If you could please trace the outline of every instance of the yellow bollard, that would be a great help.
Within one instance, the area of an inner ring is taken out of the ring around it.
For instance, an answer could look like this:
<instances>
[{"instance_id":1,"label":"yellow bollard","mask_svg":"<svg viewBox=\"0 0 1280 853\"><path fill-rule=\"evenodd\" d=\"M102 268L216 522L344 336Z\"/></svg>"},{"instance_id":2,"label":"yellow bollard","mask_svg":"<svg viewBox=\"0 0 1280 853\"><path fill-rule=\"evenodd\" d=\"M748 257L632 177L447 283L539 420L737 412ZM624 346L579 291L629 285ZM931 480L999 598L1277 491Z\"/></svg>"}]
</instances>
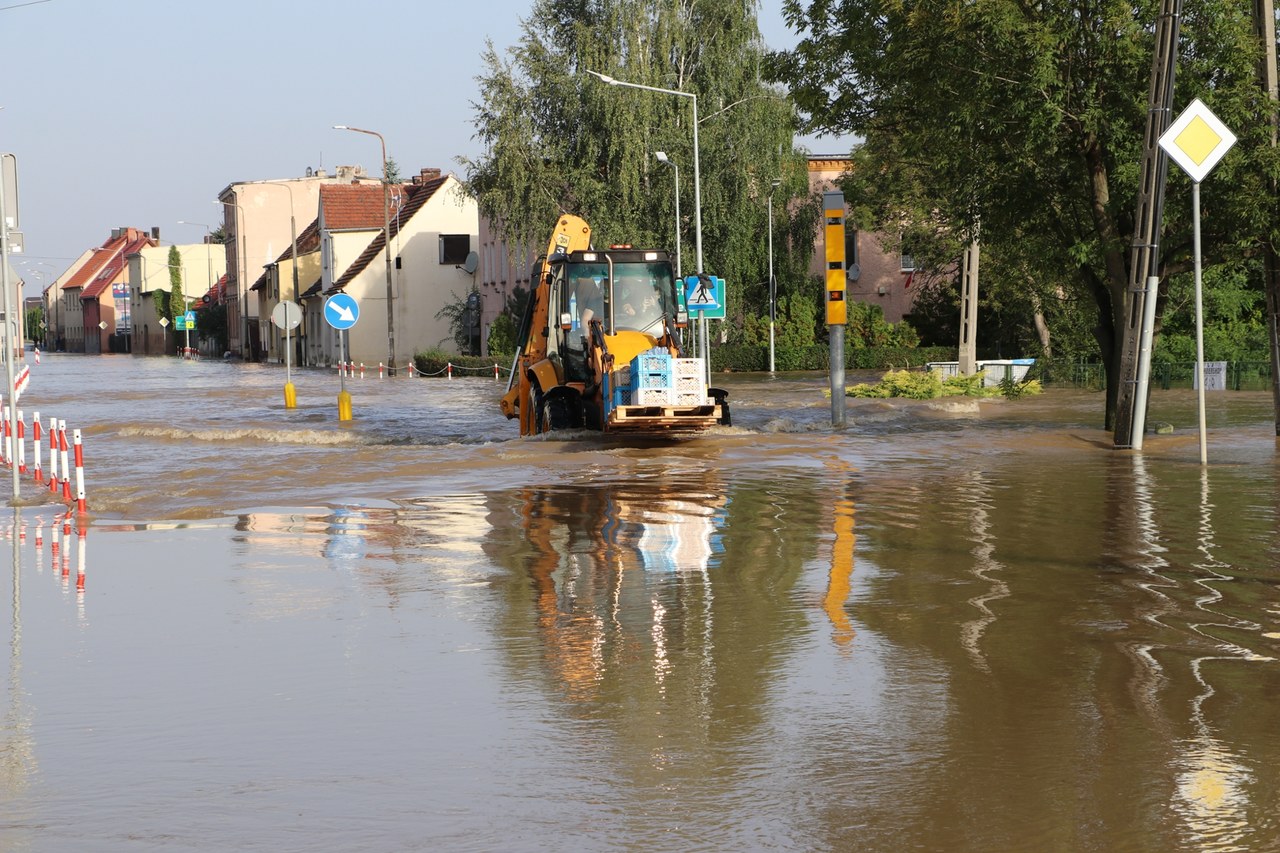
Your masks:
<instances>
[{"instance_id":1,"label":"yellow bollard","mask_svg":"<svg viewBox=\"0 0 1280 853\"><path fill-rule=\"evenodd\" d=\"M285 407L291 409L296 407L296 388L292 382L287 382L284 387Z\"/></svg>"},{"instance_id":2,"label":"yellow bollard","mask_svg":"<svg viewBox=\"0 0 1280 853\"><path fill-rule=\"evenodd\" d=\"M339 421L350 421L352 418L352 404L350 392L343 390L338 394L338 417Z\"/></svg>"}]
</instances>

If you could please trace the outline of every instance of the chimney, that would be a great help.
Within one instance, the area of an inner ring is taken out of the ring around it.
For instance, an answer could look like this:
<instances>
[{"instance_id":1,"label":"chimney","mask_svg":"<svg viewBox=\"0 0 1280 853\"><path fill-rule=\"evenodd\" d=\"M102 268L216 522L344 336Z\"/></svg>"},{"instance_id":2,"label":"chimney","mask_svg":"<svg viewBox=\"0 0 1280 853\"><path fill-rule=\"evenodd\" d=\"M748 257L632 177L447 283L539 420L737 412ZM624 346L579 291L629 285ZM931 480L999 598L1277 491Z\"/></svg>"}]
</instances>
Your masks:
<instances>
[{"instance_id":1,"label":"chimney","mask_svg":"<svg viewBox=\"0 0 1280 853\"><path fill-rule=\"evenodd\" d=\"M160 228L157 226L153 226L151 230L151 236L154 241L159 241L160 237Z\"/></svg>"},{"instance_id":2,"label":"chimney","mask_svg":"<svg viewBox=\"0 0 1280 853\"><path fill-rule=\"evenodd\" d=\"M111 239L119 239L121 235L121 228L113 228L111 232Z\"/></svg>"},{"instance_id":3,"label":"chimney","mask_svg":"<svg viewBox=\"0 0 1280 853\"><path fill-rule=\"evenodd\" d=\"M419 175L414 182L416 184L422 184L430 181L439 179L441 176L441 168L422 168Z\"/></svg>"}]
</instances>

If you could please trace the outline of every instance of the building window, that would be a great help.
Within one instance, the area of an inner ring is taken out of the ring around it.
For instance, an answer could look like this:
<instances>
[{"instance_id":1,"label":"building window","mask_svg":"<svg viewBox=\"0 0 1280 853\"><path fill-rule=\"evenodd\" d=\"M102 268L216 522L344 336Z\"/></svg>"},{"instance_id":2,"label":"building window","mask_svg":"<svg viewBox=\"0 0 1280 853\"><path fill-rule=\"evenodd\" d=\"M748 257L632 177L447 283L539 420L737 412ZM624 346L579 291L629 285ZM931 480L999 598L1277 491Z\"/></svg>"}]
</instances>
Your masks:
<instances>
[{"instance_id":1,"label":"building window","mask_svg":"<svg viewBox=\"0 0 1280 853\"><path fill-rule=\"evenodd\" d=\"M439 264L452 264L459 265L465 262L470 251L470 235L464 234L443 234L439 236L440 257Z\"/></svg>"},{"instance_id":2,"label":"building window","mask_svg":"<svg viewBox=\"0 0 1280 853\"><path fill-rule=\"evenodd\" d=\"M854 265L859 263L858 250L858 232L856 228L847 228L845 234L845 261L846 269L852 269Z\"/></svg>"},{"instance_id":3,"label":"building window","mask_svg":"<svg viewBox=\"0 0 1280 853\"><path fill-rule=\"evenodd\" d=\"M900 270L903 272L912 272L917 268L913 254L909 254L910 250L908 245L905 241L900 241Z\"/></svg>"}]
</instances>

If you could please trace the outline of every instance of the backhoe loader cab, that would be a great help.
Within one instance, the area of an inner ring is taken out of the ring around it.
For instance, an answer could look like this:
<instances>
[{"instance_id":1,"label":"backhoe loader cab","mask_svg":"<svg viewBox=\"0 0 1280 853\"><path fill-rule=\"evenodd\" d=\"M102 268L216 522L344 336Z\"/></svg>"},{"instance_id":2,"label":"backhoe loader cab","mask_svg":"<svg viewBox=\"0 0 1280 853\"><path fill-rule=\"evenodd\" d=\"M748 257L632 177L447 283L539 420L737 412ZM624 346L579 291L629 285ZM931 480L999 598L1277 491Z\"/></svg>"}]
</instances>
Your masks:
<instances>
[{"instance_id":1,"label":"backhoe loader cab","mask_svg":"<svg viewBox=\"0 0 1280 853\"><path fill-rule=\"evenodd\" d=\"M535 270L533 293L517 336L519 349L501 409L510 418L520 418L522 436L554 429L585 428L607 431L658 434L704 430L717 423L729 423L725 392L706 388L703 360L682 357L680 338L687 314L667 252L621 246L598 251L589 247L590 228L578 217L566 216L560 219L546 256Z\"/></svg>"}]
</instances>

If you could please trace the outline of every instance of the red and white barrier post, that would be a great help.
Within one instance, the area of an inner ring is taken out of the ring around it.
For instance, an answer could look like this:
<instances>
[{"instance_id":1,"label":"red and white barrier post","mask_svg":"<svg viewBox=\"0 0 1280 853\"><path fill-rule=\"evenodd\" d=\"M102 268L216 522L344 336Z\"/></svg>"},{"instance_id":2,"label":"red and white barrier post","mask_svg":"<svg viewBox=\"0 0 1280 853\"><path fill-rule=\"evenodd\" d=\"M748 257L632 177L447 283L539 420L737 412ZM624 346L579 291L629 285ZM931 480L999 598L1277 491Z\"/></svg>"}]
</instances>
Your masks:
<instances>
[{"instance_id":1,"label":"red and white barrier post","mask_svg":"<svg viewBox=\"0 0 1280 853\"><path fill-rule=\"evenodd\" d=\"M80 429L75 429L73 433L76 486L76 494L77 512L82 515L86 513L86 505L84 483L82 438Z\"/></svg>"},{"instance_id":2,"label":"red and white barrier post","mask_svg":"<svg viewBox=\"0 0 1280 853\"><path fill-rule=\"evenodd\" d=\"M451 362L447 362L446 368L447 378L449 380L451 380L453 376L453 366Z\"/></svg>"},{"instance_id":3,"label":"red and white barrier post","mask_svg":"<svg viewBox=\"0 0 1280 853\"><path fill-rule=\"evenodd\" d=\"M59 481L58 474L58 457L57 420L50 417L48 435L50 468L49 479L49 491L56 496Z\"/></svg>"},{"instance_id":4,"label":"red and white barrier post","mask_svg":"<svg viewBox=\"0 0 1280 853\"><path fill-rule=\"evenodd\" d=\"M62 474L62 499L69 504L72 499L70 482L69 449L66 432L66 425L64 420L58 421L60 465Z\"/></svg>"},{"instance_id":5,"label":"red and white barrier post","mask_svg":"<svg viewBox=\"0 0 1280 853\"><path fill-rule=\"evenodd\" d=\"M499 366L496 362L494 365L494 380L499 382Z\"/></svg>"},{"instance_id":6,"label":"red and white barrier post","mask_svg":"<svg viewBox=\"0 0 1280 853\"><path fill-rule=\"evenodd\" d=\"M378 379L384 379L384 364L381 362L379 362L378 367Z\"/></svg>"},{"instance_id":7,"label":"red and white barrier post","mask_svg":"<svg viewBox=\"0 0 1280 853\"><path fill-rule=\"evenodd\" d=\"M17 428L17 462L20 475L27 473L25 445L25 433L24 412L18 409L16 414Z\"/></svg>"},{"instance_id":8,"label":"red and white barrier post","mask_svg":"<svg viewBox=\"0 0 1280 853\"><path fill-rule=\"evenodd\" d=\"M3 437L4 441L3 452L3 456L4 464L11 467L13 463L13 439L10 421L10 410L9 406L4 406L0 415L3 419Z\"/></svg>"},{"instance_id":9,"label":"red and white barrier post","mask_svg":"<svg viewBox=\"0 0 1280 853\"><path fill-rule=\"evenodd\" d=\"M42 465L41 459L42 455L42 436L40 418L40 412L35 412L33 418L33 459L34 463L33 474L33 479L36 484L42 484L43 480Z\"/></svg>"},{"instance_id":10,"label":"red and white barrier post","mask_svg":"<svg viewBox=\"0 0 1280 853\"><path fill-rule=\"evenodd\" d=\"M360 378L363 379L365 378L365 366L363 362L360 365Z\"/></svg>"}]
</instances>

